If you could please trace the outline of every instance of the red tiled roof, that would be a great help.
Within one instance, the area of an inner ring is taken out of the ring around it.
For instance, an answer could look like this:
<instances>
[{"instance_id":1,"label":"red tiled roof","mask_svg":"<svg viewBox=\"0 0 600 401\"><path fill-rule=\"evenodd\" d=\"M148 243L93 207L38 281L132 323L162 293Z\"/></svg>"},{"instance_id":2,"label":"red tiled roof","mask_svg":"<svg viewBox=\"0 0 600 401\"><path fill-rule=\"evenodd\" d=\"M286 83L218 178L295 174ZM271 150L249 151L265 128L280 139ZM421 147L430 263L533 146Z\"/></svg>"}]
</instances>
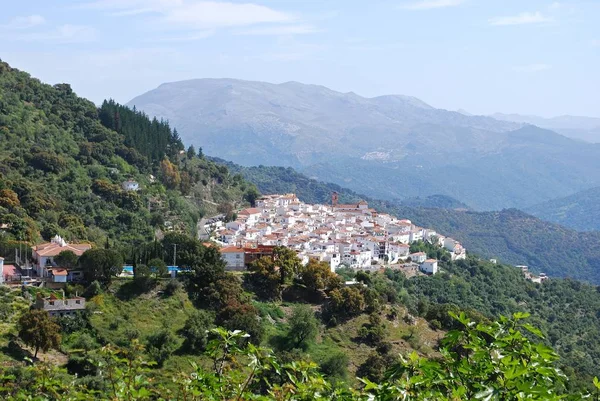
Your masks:
<instances>
[{"instance_id":1,"label":"red tiled roof","mask_svg":"<svg viewBox=\"0 0 600 401\"><path fill-rule=\"evenodd\" d=\"M230 247L221 248L220 251L222 253L243 253L244 251L244 249L243 248L239 248L235 246L228 246Z\"/></svg>"},{"instance_id":2,"label":"red tiled roof","mask_svg":"<svg viewBox=\"0 0 600 401\"><path fill-rule=\"evenodd\" d=\"M48 243L44 244L37 245L31 248L40 256L52 257L56 256L63 251L72 251L75 255L80 256L87 250L91 249L91 244L66 244L65 246L55 243Z\"/></svg>"},{"instance_id":3,"label":"red tiled roof","mask_svg":"<svg viewBox=\"0 0 600 401\"><path fill-rule=\"evenodd\" d=\"M17 270L16 266L12 265L4 265L2 274L4 275L13 276L17 274Z\"/></svg>"},{"instance_id":4,"label":"red tiled roof","mask_svg":"<svg viewBox=\"0 0 600 401\"><path fill-rule=\"evenodd\" d=\"M259 214L261 213L260 209L256 208L248 208L239 212L238 215L246 215L255 214Z\"/></svg>"},{"instance_id":5,"label":"red tiled roof","mask_svg":"<svg viewBox=\"0 0 600 401\"><path fill-rule=\"evenodd\" d=\"M68 273L66 269L56 268L51 268L50 271L54 276L67 276Z\"/></svg>"}]
</instances>

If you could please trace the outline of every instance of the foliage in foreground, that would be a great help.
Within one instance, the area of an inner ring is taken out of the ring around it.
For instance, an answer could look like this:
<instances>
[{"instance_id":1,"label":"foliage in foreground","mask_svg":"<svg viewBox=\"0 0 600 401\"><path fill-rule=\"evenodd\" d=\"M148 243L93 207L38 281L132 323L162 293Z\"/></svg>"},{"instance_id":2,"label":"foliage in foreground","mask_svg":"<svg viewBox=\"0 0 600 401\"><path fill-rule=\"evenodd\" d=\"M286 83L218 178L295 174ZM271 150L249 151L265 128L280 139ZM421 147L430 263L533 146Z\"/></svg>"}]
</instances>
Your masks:
<instances>
[{"instance_id":1,"label":"foliage in foreground","mask_svg":"<svg viewBox=\"0 0 600 401\"><path fill-rule=\"evenodd\" d=\"M195 371L192 375L172 378L174 386L167 387L151 380L151 366L140 358L142 347L136 342L126 349L103 347L98 376L105 383L104 390L98 391L73 380L60 371L42 364L27 368L22 372L0 371L0 398L8 400L79 400L86 399L109 400L367 400L577 400L584 398L600 401L600 383L595 379L596 394L569 394L565 392L566 376L554 366L558 357L552 349L528 338L541 336L539 330L523 321L527 314L515 314L512 319L504 318L490 324L472 322L464 314L453 316L462 327L447 334L440 344L441 357L435 360L422 358L413 353L388 369L383 380L379 384L364 379L362 389L353 389L331 383L317 369L317 364L295 361L281 365L269 349L258 347L246 341L248 335L238 330L230 332L218 327L209 331L210 339L206 347L206 354L212 362L210 370L194 365Z\"/></svg>"}]
</instances>

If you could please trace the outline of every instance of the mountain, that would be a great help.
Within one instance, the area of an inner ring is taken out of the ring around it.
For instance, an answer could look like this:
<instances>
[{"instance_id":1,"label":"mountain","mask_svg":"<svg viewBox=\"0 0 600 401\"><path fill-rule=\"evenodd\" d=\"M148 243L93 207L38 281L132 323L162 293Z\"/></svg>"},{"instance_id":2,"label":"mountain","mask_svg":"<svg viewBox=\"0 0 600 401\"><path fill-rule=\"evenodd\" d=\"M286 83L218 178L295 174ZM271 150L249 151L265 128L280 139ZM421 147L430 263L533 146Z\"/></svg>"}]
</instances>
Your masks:
<instances>
[{"instance_id":1,"label":"mountain","mask_svg":"<svg viewBox=\"0 0 600 401\"><path fill-rule=\"evenodd\" d=\"M228 79L199 79L165 84L131 100L128 104L175 125L184 141L203 147L207 153L244 165L276 165L296 168L312 177L385 199L401 199L441 194L457 199L478 210L491 210L509 207L524 207L600 185L600 145L591 146L536 127L479 116L470 116L451 111L437 109L416 98L396 95L366 98L353 93L340 93L324 87L291 82L276 84Z\"/></svg>"},{"instance_id":2,"label":"mountain","mask_svg":"<svg viewBox=\"0 0 600 401\"><path fill-rule=\"evenodd\" d=\"M550 129L567 137L593 143L600 143L600 118L573 116L567 115L550 118L545 118L537 116L527 115L496 113L490 116L498 120L535 125L543 128Z\"/></svg>"},{"instance_id":3,"label":"mountain","mask_svg":"<svg viewBox=\"0 0 600 401\"><path fill-rule=\"evenodd\" d=\"M77 96L68 84L47 85L0 60L0 224L6 231L0 231L0 252L6 256L9 251L4 241L19 240L35 243L59 234L69 241L89 241L104 245L107 241L131 244L154 239L156 229L172 228L181 232L195 232L196 222L203 213L216 213L216 204L235 203L243 198L245 191L253 187L238 177L230 176L226 167L198 156L195 151L186 153L178 134L164 121L152 120L142 113L110 101L104 102L99 109L92 102ZM135 191L124 188L122 184L130 180Z\"/></svg>"},{"instance_id":4,"label":"mountain","mask_svg":"<svg viewBox=\"0 0 600 401\"><path fill-rule=\"evenodd\" d=\"M557 223L581 231L600 230L600 187L588 189L566 197L553 200L527 208L526 211L541 219Z\"/></svg>"}]
</instances>

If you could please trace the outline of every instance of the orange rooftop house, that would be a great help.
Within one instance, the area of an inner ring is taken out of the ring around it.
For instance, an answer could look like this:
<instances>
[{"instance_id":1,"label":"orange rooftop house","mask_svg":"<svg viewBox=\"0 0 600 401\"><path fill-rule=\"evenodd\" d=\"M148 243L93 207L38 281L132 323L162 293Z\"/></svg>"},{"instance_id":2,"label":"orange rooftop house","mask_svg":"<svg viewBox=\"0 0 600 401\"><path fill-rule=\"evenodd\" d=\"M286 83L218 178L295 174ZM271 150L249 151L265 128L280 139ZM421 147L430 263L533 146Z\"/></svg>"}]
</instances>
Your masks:
<instances>
[{"instance_id":1,"label":"orange rooftop house","mask_svg":"<svg viewBox=\"0 0 600 401\"><path fill-rule=\"evenodd\" d=\"M57 256L63 251L71 251L79 257L87 250L91 249L91 244L69 244L60 236L56 235L49 243L42 244L32 247L32 256L35 261L34 268L35 271L39 277L48 277L50 269L57 266L53 258Z\"/></svg>"}]
</instances>

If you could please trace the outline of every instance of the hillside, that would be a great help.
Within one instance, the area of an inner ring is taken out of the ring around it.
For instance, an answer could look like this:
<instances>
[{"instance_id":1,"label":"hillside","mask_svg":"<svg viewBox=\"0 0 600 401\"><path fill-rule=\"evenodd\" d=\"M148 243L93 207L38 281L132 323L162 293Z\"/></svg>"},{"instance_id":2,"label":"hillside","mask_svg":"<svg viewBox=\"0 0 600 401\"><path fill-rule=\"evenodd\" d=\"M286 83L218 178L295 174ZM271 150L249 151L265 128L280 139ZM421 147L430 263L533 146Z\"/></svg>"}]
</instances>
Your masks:
<instances>
[{"instance_id":1,"label":"hillside","mask_svg":"<svg viewBox=\"0 0 600 401\"><path fill-rule=\"evenodd\" d=\"M367 98L351 93L340 93L321 86L300 84L296 82L276 84L228 79L198 79L164 84L131 100L128 104L176 125L185 141L204 148L210 154L244 165L274 165L295 168L309 176L382 199L400 199L444 195L457 199L477 210L496 210L509 207L524 207L600 185L600 145L589 145L537 127L437 109L415 98L394 95Z\"/></svg>"},{"instance_id":2,"label":"hillside","mask_svg":"<svg viewBox=\"0 0 600 401\"><path fill-rule=\"evenodd\" d=\"M559 224L581 231L600 230L600 186L574 194L563 198L555 199L524 209L529 213L541 219Z\"/></svg>"},{"instance_id":3,"label":"hillside","mask_svg":"<svg viewBox=\"0 0 600 401\"><path fill-rule=\"evenodd\" d=\"M137 243L154 238L156 229L173 229L183 232L194 233L196 220L205 213L215 213L218 203L241 203L245 191L251 187L239 177L230 176L226 167L198 156L194 150L186 152L178 135L168 124L110 101L97 108L92 102L78 97L67 84L47 85L0 61L0 222L9 235L1 240L22 240L32 243L60 234L69 241L89 241L102 244L108 239L122 243ZM125 190L121 184L129 180L136 182L140 190Z\"/></svg>"},{"instance_id":4,"label":"hillside","mask_svg":"<svg viewBox=\"0 0 600 401\"><path fill-rule=\"evenodd\" d=\"M496 113L490 116L498 120L518 123L531 124L540 127L552 130L570 138L576 139L593 143L600 143L600 118L573 116L568 115L549 118L545 118L537 116L513 114L508 114Z\"/></svg>"},{"instance_id":5,"label":"hillside","mask_svg":"<svg viewBox=\"0 0 600 401\"><path fill-rule=\"evenodd\" d=\"M421 225L434 227L441 232L461 241L469 251L486 258L497 258L503 262L515 265L528 265L532 270L546 273L552 277L567 277L600 284L600 232L578 232L556 224L546 222L518 210L510 209L497 212L476 212L434 209L395 207L391 209L399 215L406 217Z\"/></svg>"},{"instance_id":6,"label":"hillside","mask_svg":"<svg viewBox=\"0 0 600 401\"><path fill-rule=\"evenodd\" d=\"M303 202L317 204L330 203L332 192L338 192L341 202L353 202L363 199L373 201L370 197L353 191L335 184L322 182L308 177L291 168L268 166L261 166L245 167L217 158L213 158L218 162L226 164L232 172L241 174L244 178L258 187L262 193L269 194L295 193ZM453 198L443 195L433 195L422 198L417 197L394 201L376 201L380 207L388 207L392 204L413 207L419 207L451 209L470 209L467 205Z\"/></svg>"}]
</instances>

